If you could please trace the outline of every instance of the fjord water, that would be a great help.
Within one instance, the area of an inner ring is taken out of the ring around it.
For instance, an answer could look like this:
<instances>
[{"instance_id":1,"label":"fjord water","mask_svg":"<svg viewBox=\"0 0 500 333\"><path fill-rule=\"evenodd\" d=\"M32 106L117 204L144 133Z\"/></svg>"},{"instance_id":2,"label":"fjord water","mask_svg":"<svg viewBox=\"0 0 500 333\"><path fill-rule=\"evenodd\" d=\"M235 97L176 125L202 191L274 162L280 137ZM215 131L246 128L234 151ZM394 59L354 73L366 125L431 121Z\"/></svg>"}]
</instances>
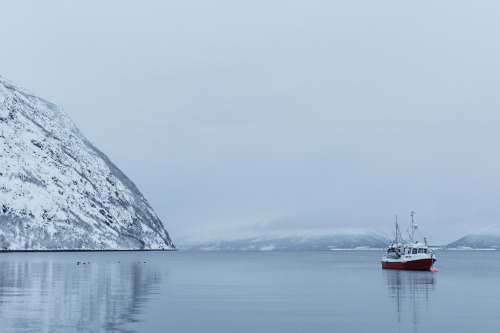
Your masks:
<instances>
[{"instance_id":1,"label":"fjord water","mask_svg":"<svg viewBox=\"0 0 500 333\"><path fill-rule=\"evenodd\" d=\"M138 252L0 253L0 332L264 332L500 332L498 313L500 309L500 251L438 251L438 273L384 270L380 266L380 251L284 252Z\"/></svg>"}]
</instances>

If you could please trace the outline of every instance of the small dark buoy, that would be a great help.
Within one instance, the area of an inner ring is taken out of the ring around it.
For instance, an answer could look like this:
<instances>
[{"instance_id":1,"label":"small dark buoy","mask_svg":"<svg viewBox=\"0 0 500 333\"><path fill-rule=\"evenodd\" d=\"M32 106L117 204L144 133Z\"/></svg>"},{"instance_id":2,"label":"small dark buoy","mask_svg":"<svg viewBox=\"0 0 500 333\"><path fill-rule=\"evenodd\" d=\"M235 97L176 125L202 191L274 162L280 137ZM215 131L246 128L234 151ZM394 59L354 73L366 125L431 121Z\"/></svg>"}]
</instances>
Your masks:
<instances>
[{"instance_id":1,"label":"small dark buoy","mask_svg":"<svg viewBox=\"0 0 500 333\"><path fill-rule=\"evenodd\" d=\"M86 264L84 261L83 264Z\"/></svg>"},{"instance_id":2,"label":"small dark buoy","mask_svg":"<svg viewBox=\"0 0 500 333\"><path fill-rule=\"evenodd\" d=\"M145 261L144 263L146 263Z\"/></svg>"},{"instance_id":3,"label":"small dark buoy","mask_svg":"<svg viewBox=\"0 0 500 333\"><path fill-rule=\"evenodd\" d=\"M77 262L77 265L81 264L79 263L81 262Z\"/></svg>"}]
</instances>

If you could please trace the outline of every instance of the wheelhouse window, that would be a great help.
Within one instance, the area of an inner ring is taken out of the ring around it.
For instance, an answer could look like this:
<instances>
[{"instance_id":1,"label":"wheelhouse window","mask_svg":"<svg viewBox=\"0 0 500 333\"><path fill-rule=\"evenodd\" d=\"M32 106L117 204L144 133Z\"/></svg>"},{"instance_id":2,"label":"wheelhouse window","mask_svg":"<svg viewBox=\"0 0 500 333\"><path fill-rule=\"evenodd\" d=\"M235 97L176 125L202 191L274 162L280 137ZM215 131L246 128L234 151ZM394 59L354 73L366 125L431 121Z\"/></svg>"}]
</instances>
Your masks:
<instances>
[{"instance_id":1,"label":"wheelhouse window","mask_svg":"<svg viewBox=\"0 0 500 333\"><path fill-rule=\"evenodd\" d=\"M412 248L412 254L417 254L418 249L414 248L413 250Z\"/></svg>"},{"instance_id":2,"label":"wheelhouse window","mask_svg":"<svg viewBox=\"0 0 500 333\"><path fill-rule=\"evenodd\" d=\"M424 253L427 254L427 249L424 249Z\"/></svg>"},{"instance_id":3,"label":"wheelhouse window","mask_svg":"<svg viewBox=\"0 0 500 333\"><path fill-rule=\"evenodd\" d=\"M420 248L419 250L418 248L418 253L424 253L423 249L424 250L425 249Z\"/></svg>"}]
</instances>

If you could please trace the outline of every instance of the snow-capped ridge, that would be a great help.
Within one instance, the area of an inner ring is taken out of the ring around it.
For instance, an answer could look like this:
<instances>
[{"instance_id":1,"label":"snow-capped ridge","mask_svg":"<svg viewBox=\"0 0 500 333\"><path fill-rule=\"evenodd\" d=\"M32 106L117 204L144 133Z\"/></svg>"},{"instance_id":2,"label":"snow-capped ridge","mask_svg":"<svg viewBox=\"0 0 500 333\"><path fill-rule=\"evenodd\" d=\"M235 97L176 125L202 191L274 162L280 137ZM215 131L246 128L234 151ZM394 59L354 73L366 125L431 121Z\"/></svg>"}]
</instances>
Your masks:
<instances>
[{"instance_id":1,"label":"snow-capped ridge","mask_svg":"<svg viewBox=\"0 0 500 333\"><path fill-rule=\"evenodd\" d=\"M386 247L390 240L384 233L366 229L354 229L327 229L322 232L315 230L289 230L285 232L270 232L227 235L223 236L221 235L209 237L186 237L177 241L177 244L180 249L191 250L298 250L321 251L340 249L381 248Z\"/></svg>"},{"instance_id":2,"label":"snow-capped ridge","mask_svg":"<svg viewBox=\"0 0 500 333\"><path fill-rule=\"evenodd\" d=\"M447 245L446 248L453 249L500 249L500 226L496 225L497 226L491 226L465 236Z\"/></svg>"},{"instance_id":3,"label":"snow-capped ridge","mask_svg":"<svg viewBox=\"0 0 500 333\"><path fill-rule=\"evenodd\" d=\"M135 185L99 150L86 139L63 110L56 105L36 96L0 76L0 250L124 249L174 249L173 245L160 220Z\"/></svg>"}]
</instances>

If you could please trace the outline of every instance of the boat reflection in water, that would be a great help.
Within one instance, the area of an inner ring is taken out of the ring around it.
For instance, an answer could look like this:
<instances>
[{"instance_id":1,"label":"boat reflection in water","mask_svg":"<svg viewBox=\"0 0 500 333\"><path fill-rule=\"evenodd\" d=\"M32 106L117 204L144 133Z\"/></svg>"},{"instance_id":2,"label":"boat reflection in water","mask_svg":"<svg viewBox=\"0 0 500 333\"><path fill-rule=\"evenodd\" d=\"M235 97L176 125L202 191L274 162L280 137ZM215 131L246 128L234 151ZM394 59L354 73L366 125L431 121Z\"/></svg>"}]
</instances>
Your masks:
<instances>
[{"instance_id":1,"label":"boat reflection in water","mask_svg":"<svg viewBox=\"0 0 500 333\"><path fill-rule=\"evenodd\" d=\"M414 332L417 332L418 327L420 320L429 312L432 301L435 297L436 287L436 279L434 273L427 271L384 270L383 271L388 286L389 296L393 301L396 307L397 313L397 321L401 324L407 324L414 327Z\"/></svg>"}]
</instances>

